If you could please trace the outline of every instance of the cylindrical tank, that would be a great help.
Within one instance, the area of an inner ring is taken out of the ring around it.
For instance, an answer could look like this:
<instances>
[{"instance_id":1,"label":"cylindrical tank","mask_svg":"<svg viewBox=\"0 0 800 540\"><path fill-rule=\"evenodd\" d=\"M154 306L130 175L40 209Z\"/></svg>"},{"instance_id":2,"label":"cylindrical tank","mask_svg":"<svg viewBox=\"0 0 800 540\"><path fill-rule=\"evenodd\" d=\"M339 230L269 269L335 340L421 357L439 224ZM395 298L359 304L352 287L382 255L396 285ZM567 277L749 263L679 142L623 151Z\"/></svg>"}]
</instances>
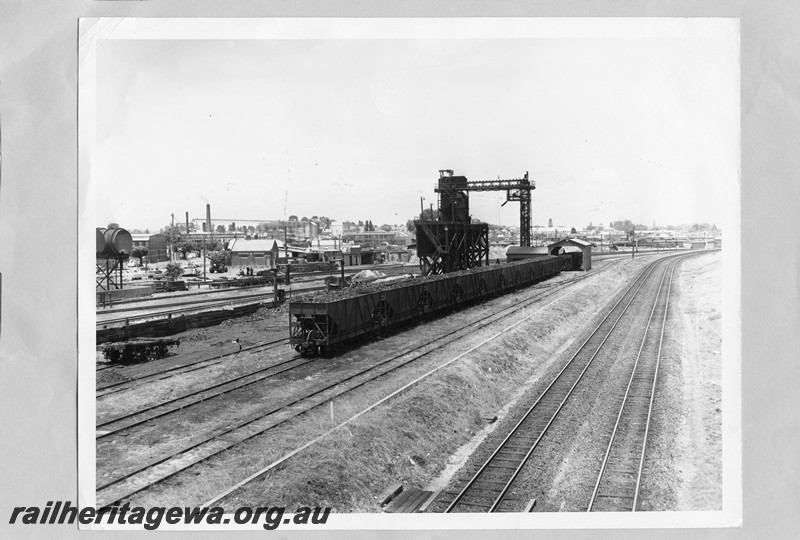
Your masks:
<instances>
[{"instance_id":1,"label":"cylindrical tank","mask_svg":"<svg viewBox=\"0 0 800 540\"><path fill-rule=\"evenodd\" d=\"M106 229L102 228L96 228L96 252L97 256L101 256L103 254L105 247L105 240L104 233Z\"/></svg>"},{"instance_id":2,"label":"cylindrical tank","mask_svg":"<svg viewBox=\"0 0 800 540\"><path fill-rule=\"evenodd\" d=\"M120 228L106 229L104 232L105 246L103 252L103 256L113 258L128 255L132 252L133 243L131 234L127 230Z\"/></svg>"}]
</instances>

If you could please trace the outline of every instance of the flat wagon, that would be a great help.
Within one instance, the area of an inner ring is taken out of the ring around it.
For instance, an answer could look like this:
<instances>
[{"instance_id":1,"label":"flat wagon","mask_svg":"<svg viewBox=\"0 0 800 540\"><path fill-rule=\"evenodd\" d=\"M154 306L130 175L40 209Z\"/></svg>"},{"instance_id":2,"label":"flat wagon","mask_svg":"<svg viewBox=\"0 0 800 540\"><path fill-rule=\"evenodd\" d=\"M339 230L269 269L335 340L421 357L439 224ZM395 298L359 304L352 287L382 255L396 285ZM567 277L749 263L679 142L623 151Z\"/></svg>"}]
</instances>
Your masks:
<instances>
[{"instance_id":1,"label":"flat wagon","mask_svg":"<svg viewBox=\"0 0 800 540\"><path fill-rule=\"evenodd\" d=\"M378 291L363 293L340 299L317 301L292 301L289 306L290 318L290 344L301 353L326 353L345 342L391 330L413 321L417 321L450 310L459 309L472 302L502 294L519 287L530 285L559 274L564 264L560 257L546 256L534 259L421 278L412 282L390 285Z\"/></svg>"}]
</instances>

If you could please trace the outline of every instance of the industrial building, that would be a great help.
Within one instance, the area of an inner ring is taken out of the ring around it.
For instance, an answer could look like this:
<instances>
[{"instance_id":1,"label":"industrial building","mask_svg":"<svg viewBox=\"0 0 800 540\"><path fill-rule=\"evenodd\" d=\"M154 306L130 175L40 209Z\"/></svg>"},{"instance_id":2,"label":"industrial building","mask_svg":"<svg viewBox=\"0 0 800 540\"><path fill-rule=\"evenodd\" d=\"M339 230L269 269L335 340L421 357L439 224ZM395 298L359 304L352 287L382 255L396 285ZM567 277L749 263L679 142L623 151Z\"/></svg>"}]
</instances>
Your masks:
<instances>
[{"instance_id":1,"label":"industrial building","mask_svg":"<svg viewBox=\"0 0 800 540\"><path fill-rule=\"evenodd\" d=\"M231 254L231 265L255 268L261 267L272 268L276 266L280 251L284 248L283 242L275 239L254 239L238 238L232 240L228 248Z\"/></svg>"},{"instance_id":2,"label":"industrial building","mask_svg":"<svg viewBox=\"0 0 800 540\"><path fill-rule=\"evenodd\" d=\"M559 255L564 253L580 251L583 255L581 269L587 271L591 269L591 256L592 250L591 243L577 238L568 238L549 245L547 249L550 255Z\"/></svg>"}]
</instances>

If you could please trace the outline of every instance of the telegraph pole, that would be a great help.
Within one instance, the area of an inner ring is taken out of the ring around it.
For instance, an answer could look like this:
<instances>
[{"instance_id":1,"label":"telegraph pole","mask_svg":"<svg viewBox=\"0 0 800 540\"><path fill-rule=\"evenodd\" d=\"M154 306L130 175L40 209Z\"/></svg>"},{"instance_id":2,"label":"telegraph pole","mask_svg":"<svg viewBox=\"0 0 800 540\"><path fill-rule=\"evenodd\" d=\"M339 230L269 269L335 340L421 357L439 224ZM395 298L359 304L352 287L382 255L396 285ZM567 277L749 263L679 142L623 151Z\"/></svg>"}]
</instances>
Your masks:
<instances>
[{"instance_id":1,"label":"telegraph pole","mask_svg":"<svg viewBox=\"0 0 800 540\"><path fill-rule=\"evenodd\" d=\"M170 263L173 263L174 240L174 214L175 213L171 214L171 227L169 236L170 240Z\"/></svg>"},{"instance_id":2,"label":"telegraph pole","mask_svg":"<svg viewBox=\"0 0 800 540\"><path fill-rule=\"evenodd\" d=\"M636 258L635 257L635 225L633 225L632 230L631 244L632 252L632 259Z\"/></svg>"}]
</instances>

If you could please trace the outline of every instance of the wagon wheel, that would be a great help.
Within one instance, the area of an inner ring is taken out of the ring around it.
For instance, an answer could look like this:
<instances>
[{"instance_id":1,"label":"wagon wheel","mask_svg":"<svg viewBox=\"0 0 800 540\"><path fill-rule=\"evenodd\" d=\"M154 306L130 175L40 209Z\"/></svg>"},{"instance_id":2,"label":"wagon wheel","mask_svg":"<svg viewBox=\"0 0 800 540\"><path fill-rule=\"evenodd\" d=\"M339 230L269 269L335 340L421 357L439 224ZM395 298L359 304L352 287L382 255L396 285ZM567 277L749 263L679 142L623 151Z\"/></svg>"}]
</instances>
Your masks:
<instances>
[{"instance_id":1,"label":"wagon wheel","mask_svg":"<svg viewBox=\"0 0 800 540\"><path fill-rule=\"evenodd\" d=\"M129 363L135 359L135 354L131 347L126 345L123 349L121 353L121 358L122 362Z\"/></svg>"},{"instance_id":2,"label":"wagon wheel","mask_svg":"<svg viewBox=\"0 0 800 540\"><path fill-rule=\"evenodd\" d=\"M134 357L136 362L142 362L146 361L150 359L151 347L149 346L145 346L134 351Z\"/></svg>"},{"instance_id":3,"label":"wagon wheel","mask_svg":"<svg viewBox=\"0 0 800 540\"><path fill-rule=\"evenodd\" d=\"M112 347L106 347L103 352L105 358L110 362L117 362L120 358L120 352Z\"/></svg>"}]
</instances>

